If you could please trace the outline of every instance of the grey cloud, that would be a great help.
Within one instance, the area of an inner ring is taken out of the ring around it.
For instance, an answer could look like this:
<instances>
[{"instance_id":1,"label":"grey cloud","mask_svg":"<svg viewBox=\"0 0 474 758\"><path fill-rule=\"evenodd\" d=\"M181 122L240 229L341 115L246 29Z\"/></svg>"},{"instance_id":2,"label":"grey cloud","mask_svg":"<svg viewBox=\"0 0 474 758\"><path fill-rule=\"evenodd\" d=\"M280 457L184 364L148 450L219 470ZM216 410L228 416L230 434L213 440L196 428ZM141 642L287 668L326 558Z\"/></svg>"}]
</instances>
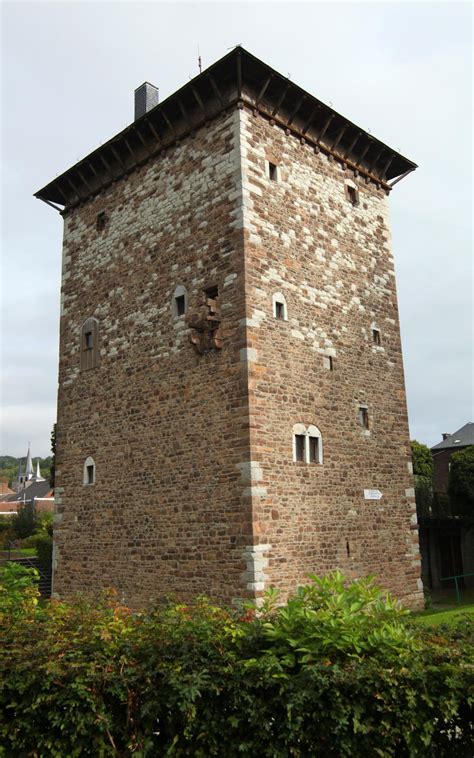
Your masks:
<instances>
[{"instance_id":1,"label":"grey cloud","mask_svg":"<svg viewBox=\"0 0 474 758\"><path fill-rule=\"evenodd\" d=\"M311 92L421 165L418 171L396 186L390 200L411 429L412 435L429 444L437 443L441 431L453 431L472 418L472 343L471 188L468 173L472 144L470 51L471 43L471 9L466 3L117 3L113 2L77 3L2 3L2 349L2 453L23 454L30 438L39 454L47 454L56 401L59 292L62 222L58 214L32 197L32 193L125 126L133 117L133 89L146 79L159 85L161 100L197 73L197 42L206 67L221 56L238 42Z\"/></svg>"}]
</instances>

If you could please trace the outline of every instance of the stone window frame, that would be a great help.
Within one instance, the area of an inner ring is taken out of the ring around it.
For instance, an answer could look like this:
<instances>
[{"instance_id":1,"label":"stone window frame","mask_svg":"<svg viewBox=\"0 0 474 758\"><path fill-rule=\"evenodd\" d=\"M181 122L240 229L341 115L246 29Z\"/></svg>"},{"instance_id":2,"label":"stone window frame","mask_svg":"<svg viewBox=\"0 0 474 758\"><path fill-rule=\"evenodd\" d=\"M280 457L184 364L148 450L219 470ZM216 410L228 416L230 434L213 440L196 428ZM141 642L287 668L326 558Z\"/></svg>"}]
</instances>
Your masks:
<instances>
[{"instance_id":1,"label":"stone window frame","mask_svg":"<svg viewBox=\"0 0 474 758\"><path fill-rule=\"evenodd\" d=\"M357 418L359 427L361 428L364 434L370 434L371 426L371 422L368 405L365 403L359 403L357 409Z\"/></svg>"},{"instance_id":2,"label":"stone window frame","mask_svg":"<svg viewBox=\"0 0 474 758\"><path fill-rule=\"evenodd\" d=\"M293 426L292 434L293 460L294 463L302 463L312 465L323 465L323 443L321 431L317 426L313 425L307 426L301 423L298 423ZM305 437L304 450L304 460L302 461L297 458L297 437ZM317 439L316 452L317 460L311 460L310 449L310 439Z\"/></svg>"},{"instance_id":3,"label":"stone window frame","mask_svg":"<svg viewBox=\"0 0 474 758\"><path fill-rule=\"evenodd\" d=\"M287 302L285 296L279 292L272 295L272 311L274 319L280 321L288 321L288 313ZM277 315L278 312L277 305L283 305L283 316Z\"/></svg>"},{"instance_id":4,"label":"stone window frame","mask_svg":"<svg viewBox=\"0 0 474 758\"><path fill-rule=\"evenodd\" d=\"M344 187L345 195L350 204L356 207L360 204L359 188L354 182L350 180L346 180Z\"/></svg>"},{"instance_id":5,"label":"stone window frame","mask_svg":"<svg viewBox=\"0 0 474 758\"><path fill-rule=\"evenodd\" d=\"M374 322L372 322L370 330L370 342L373 353L385 353L385 348L384 343L382 337L382 331L378 325Z\"/></svg>"},{"instance_id":6,"label":"stone window frame","mask_svg":"<svg viewBox=\"0 0 474 758\"><path fill-rule=\"evenodd\" d=\"M323 356L323 365L325 369L332 372L335 371L335 357L336 356L331 353L328 354Z\"/></svg>"},{"instance_id":7,"label":"stone window frame","mask_svg":"<svg viewBox=\"0 0 474 758\"><path fill-rule=\"evenodd\" d=\"M84 461L83 470L83 486L91 486L95 485L96 481L96 465L94 460L92 456L88 456Z\"/></svg>"},{"instance_id":8,"label":"stone window frame","mask_svg":"<svg viewBox=\"0 0 474 758\"><path fill-rule=\"evenodd\" d=\"M374 323L372 323L371 326L371 330L372 342L374 347L381 347L381 331L379 327Z\"/></svg>"},{"instance_id":9,"label":"stone window frame","mask_svg":"<svg viewBox=\"0 0 474 758\"><path fill-rule=\"evenodd\" d=\"M99 364L99 323L97 318L93 317L88 317L82 325L80 336L80 371L86 371L92 369L97 368Z\"/></svg>"},{"instance_id":10,"label":"stone window frame","mask_svg":"<svg viewBox=\"0 0 474 758\"><path fill-rule=\"evenodd\" d=\"M276 183L280 183L281 179L281 175L280 168L278 164L272 161L267 159L266 162L266 175L268 180Z\"/></svg>"},{"instance_id":11,"label":"stone window frame","mask_svg":"<svg viewBox=\"0 0 474 758\"><path fill-rule=\"evenodd\" d=\"M178 285L175 289L172 297L171 304L171 311L174 318L176 319L185 318L188 308L188 293L186 287L183 285ZM184 309L183 313L178 313L178 306L177 299L183 297L184 297Z\"/></svg>"}]
</instances>

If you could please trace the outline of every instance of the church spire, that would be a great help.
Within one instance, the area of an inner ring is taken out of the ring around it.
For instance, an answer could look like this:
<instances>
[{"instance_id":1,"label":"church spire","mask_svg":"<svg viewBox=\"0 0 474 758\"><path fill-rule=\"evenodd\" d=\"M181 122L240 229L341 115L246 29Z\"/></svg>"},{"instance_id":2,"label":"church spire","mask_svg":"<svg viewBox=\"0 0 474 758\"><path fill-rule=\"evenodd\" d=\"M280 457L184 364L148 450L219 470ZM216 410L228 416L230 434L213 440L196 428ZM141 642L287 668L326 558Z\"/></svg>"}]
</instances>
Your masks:
<instances>
[{"instance_id":1,"label":"church spire","mask_svg":"<svg viewBox=\"0 0 474 758\"><path fill-rule=\"evenodd\" d=\"M37 462L35 478L35 481L44 481L46 480L42 477L40 469L40 460L38 457Z\"/></svg>"},{"instance_id":2,"label":"church spire","mask_svg":"<svg viewBox=\"0 0 474 758\"><path fill-rule=\"evenodd\" d=\"M30 441L28 444L28 450L26 463L25 478L26 481L30 481L34 476L33 464L32 462L30 446Z\"/></svg>"}]
</instances>

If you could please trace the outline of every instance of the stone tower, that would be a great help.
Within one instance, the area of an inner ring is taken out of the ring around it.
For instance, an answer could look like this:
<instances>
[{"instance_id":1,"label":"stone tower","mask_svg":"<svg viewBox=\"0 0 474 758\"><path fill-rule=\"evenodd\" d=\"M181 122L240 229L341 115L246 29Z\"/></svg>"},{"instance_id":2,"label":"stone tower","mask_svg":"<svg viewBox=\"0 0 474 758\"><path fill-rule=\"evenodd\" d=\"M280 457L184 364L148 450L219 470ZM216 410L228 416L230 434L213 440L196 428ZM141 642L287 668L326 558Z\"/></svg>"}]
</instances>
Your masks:
<instances>
[{"instance_id":1,"label":"stone tower","mask_svg":"<svg viewBox=\"0 0 474 758\"><path fill-rule=\"evenodd\" d=\"M153 96L131 125L36 194L62 212L64 223L57 442L54 591L64 597L77 590L115 586L127 602L136 607L165 595L188 597L201 593L229 602L237 598L259 598L270 584L291 592L310 572L323 573L337 567L352 576L373 575L412 607L421 602L420 565L394 270L388 214L389 185L417 167L239 47L157 105L157 89L146 83Z\"/></svg>"}]
</instances>

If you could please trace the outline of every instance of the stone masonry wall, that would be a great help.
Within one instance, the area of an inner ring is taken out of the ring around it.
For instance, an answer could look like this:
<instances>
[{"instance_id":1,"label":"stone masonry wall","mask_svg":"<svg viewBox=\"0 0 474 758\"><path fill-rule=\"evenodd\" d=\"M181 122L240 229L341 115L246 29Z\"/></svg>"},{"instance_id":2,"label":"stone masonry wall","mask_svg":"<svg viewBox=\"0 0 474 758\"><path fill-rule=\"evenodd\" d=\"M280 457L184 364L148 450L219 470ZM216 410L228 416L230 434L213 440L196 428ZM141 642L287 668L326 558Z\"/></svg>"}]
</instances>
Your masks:
<instances>
[{"instance_id":1,"label":"stone masonry wall","mask_svg":"<svg viewBox=\"0 0 474 758\"><path fill-rule=\"evenodd\" d=\"M273 583L285 593L304 581L308 572L323 573L338 567L352 577L373 574L396 595L415 607L422 602L419 553L393 257L391 251L387 199L383 190L355 175L262 117L241 110L241 140L245 226L246 321L249 362L249 388L254 542L258 551L257 593ZM293 426L298 423L317 426L322 434L323 464L293 462ZM283 295L287 305L287 321L274 318L272 296ZM359 205L352 205L345 188L347 180L359 189ZM369 431L358 424L359 405L368 407ZM364 500L364 489L380 489L382 500ZM269 177L268 161L277 166L277 182ZM373 328L380 330L380 346L373 343Z\"/></svg>"},{"instance_id":2,"label":"stone masonry wall","mask_svg":"<svg viewBox=\"0 0 474 758\"><path fill-rule=\"evenodd\" d=\"M393 261L391 253L387 201L384 193L261 117L238 108L224 114L65 216L61 318L54 565L54 592L62 596L114 585L125 602L136 607L168 594L187 599L201 592L229 603L237 598L257 597L272 583L288 593L312 572L321 573L339 567L351 576L373 575L412 606L421 603L420 566ZM219 286L223 347L198 356L191 344L187 315L203 311L206 288ZM317 426L322 434L323 464L293 462L293 426ZM80 327L90 318L98 319L98 368L80 371ZM178 316L172 306L175 292L186 292L187 316ZM273 318L275 295L286 300L288 320ZM96 464L95 484L84 485L84 464L89 457ZM359 189L359 205L351 205L344 185L349 180ZM368 406L369 431L358 426L358 405ZM381 501L364 500L364 489L380 489ZM268 177L268 161L278 166L276 182ZM105 211L105 229L98 231L97 216ZM372 342L373 328L380 330L381 345Z\"/></svg>"},{"instance_id":3,"label":"stone masonry wall","mask_svg":"<svg viewBox=\"0 0 474 758\"><path fill-rule=\"evenodd\" d=\"M241 577L246 565L241 553L252 543L251 514L246 467L240 463L249 459L247 378L244 315L242 206L240 172L239 112L232 110L65 216L60 350L54 592L64 597L76 591L96 592L101 587L115 586L125 601L136 607L168 594L185 597L203 593L226 600L250 595ZM175 316L171 304L177 286L186 288L189 314L199 310L205 301L204 289L218 284L222 317L223 347L198 356L189 342L190 331L185 316ZM89 316L99 319L99 367L81 373L79 355L81 326ZM94 485L83 485L83 466L89 455L97 467ZM97 231L97 216L106 212L105 230Z\"/></svg>"}]
</instances>

